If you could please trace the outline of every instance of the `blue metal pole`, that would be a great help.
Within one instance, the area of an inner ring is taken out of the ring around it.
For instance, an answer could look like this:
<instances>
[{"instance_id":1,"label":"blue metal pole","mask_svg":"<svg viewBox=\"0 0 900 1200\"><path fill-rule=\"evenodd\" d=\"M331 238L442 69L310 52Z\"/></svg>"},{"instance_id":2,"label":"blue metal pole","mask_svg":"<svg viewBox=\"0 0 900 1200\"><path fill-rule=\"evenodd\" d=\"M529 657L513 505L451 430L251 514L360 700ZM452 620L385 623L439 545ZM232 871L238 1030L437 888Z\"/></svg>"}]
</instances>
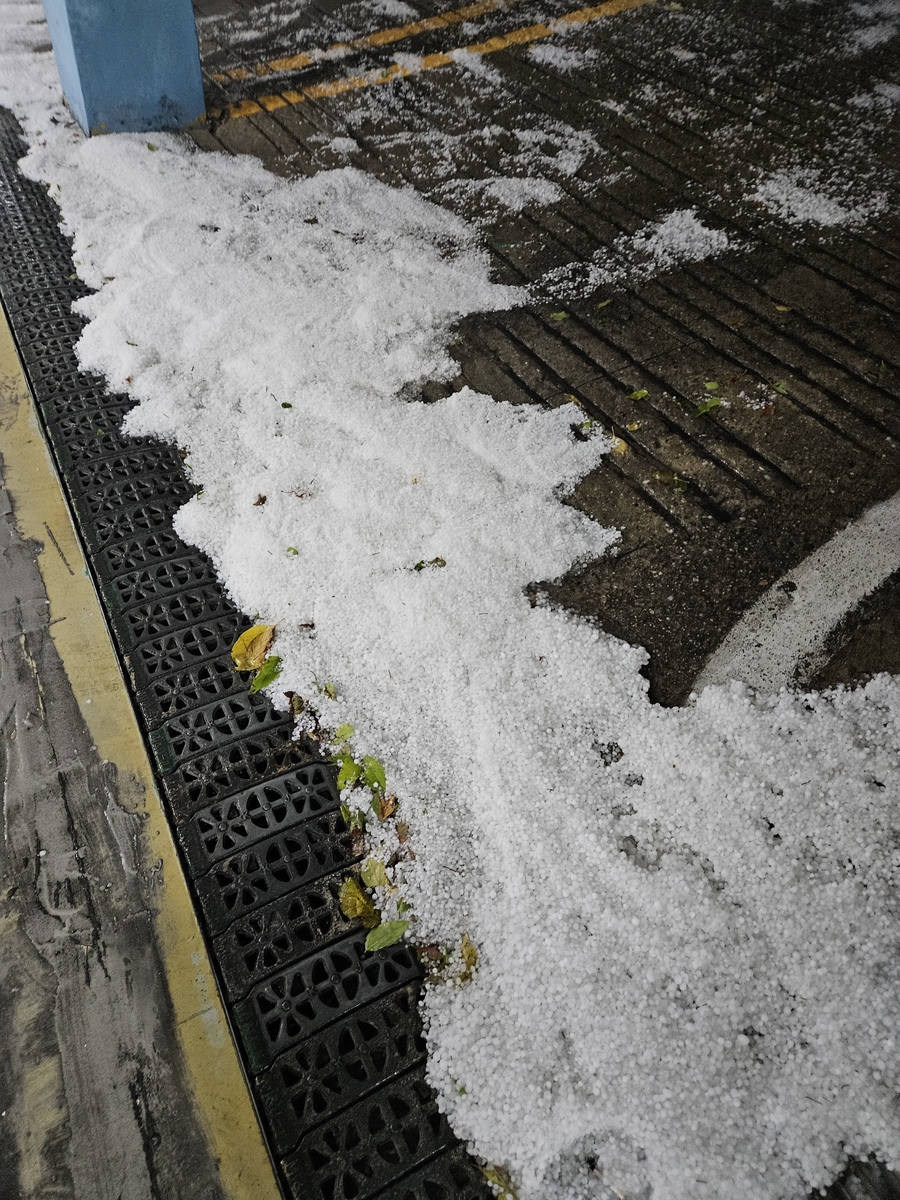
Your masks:
<instances>
[{"instance_id":1,"label":"blue metal pole","mask_svg":"<svg viewBox=\"0 0 900 1200\"><path fill-rule=\"evenodd\" d=\"M204 114L204 102L196 28L190 0L43 0L63 90L76 120L86 133L133 132L181 128Z\"/></svg>"}]
</instances>

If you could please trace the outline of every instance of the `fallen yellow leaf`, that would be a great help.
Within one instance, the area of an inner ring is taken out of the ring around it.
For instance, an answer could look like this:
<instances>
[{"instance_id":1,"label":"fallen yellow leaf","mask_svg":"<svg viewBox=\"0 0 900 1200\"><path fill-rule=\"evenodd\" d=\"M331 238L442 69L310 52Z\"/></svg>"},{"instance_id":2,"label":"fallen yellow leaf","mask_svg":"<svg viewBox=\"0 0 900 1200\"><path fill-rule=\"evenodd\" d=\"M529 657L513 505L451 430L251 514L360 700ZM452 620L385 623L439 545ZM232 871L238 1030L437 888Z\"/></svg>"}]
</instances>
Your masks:
<instances>
[{"instance_id":1,"label":"fallen yellow leaf","mask_svg":"<svg viewBox=\"0 0 900 1200\"><path fill-rule=\"evenodd\" d=\"M618 454L625 454L628 450L628 444L622 439L613 435L612 442L612 451Z\"/></svg>"},{"instance_id":2,"label":"fallen yellow leaf","mask_svg":"<svg viewBox=\"0 0 900 1200\"><path fill-rule=\"evenodd\" d=\"M463 934L461 945L461 952L464 964L464 969L459 978L461 983L468 983L472 979L473 973L478 961L478 954L476 948L469 938L467 934Z\"/></svg>"},{"instance_id":3,"label":"fallen yellow leaf","mask_svg":"<svg viewBox=\"0 0 900 1200\"><path fill-rule=\"evenodd\" d=\"M237 670L244 671L259 669L265 661L274 636L275 625L261 624L252 627L239 636L231 651L233 661Z\"/></svg>"},{"instance_id":4,"label":"fallen yellow leaf","mask_svg":"<svg viewBox=\"0 0 900 1200\"><path fill-rule=\"evenodd\" d=\"M358 880L353 877L348 877L341 885L339 891L339 903L342 913L349 919L359 918L366 929L376 928L380 921L380 917L371 898L364 892Z\"/></svg>"},{"instance_id":5,"label":"fallen yellow leaf","mask_svg":"<svg viewBox=\"0 0 900 1200\"><path fill-rule=\"evenodd\" d=\"M776 304L775 307L777 311L782 312L788 312L792 311L791 307L783 305Z\"/></svg>"}]
</instances>

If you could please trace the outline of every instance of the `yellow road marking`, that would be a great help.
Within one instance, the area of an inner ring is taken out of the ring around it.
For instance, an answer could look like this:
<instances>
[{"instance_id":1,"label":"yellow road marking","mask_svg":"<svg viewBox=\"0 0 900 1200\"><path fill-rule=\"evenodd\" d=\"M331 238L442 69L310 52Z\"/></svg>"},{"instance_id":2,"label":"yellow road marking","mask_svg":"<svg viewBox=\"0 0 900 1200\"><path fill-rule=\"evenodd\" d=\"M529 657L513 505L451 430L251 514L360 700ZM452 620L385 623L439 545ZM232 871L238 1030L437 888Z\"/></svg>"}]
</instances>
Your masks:
<instances>
[{"instance_id":1,"label":"yellow road marking","mask_svg":"<svg viewBox=\"0 0 900 1200\"><path fill-rule=\"evenodd\" d=\"M408 66L396 63L387 69L372 71L306 87L263 96L256 100L247 99L226 106L225 110L212 110L206 115L213 117L241 118L287 106L296 106L308 99L317 99L334 96L350 91L392 82L397 79L414 76L428 70L450 65L456 61L452 54L439 52L425 56L416 63ZM487 54L534 42L560 32L560 26L583 24L649 4L656 0L606 0L600 4L575 10L555 19L551 25L537 24L517 29L484 42L470 44L459 49L474 54ZM458 14L474 10L485 11L505 6L494 0L482 0L466 9L456 10L455 14L443 14L442 23L452 23L446 19L451 15L460 20ZM374 38L414 27L410 25L369 36ZM297 61L307 56L299 55L290 60L274 60L282 63L290 61L299 66L310 64ZM438 17L427 19L436 23ZM417 22L415 28L425 23ZM371 39L363 39L369 45Z\"/></svg>"},{"instance_id":2,"label":"yellow road marking","mask_svg":"<svg viewBox=\"0 0 900 1200\"><path fill-rule=\"evenodd\" d=\"M50 631L99 757L115 765L122 804L145 819L140 852L154 865L159 883L153 918L189 1082L215 1158L227 1200L278 1200L280 1194L231 1037L197 919L115 652L38 420L7 323L0 308L0 417L6 484L15 501L17 523L23 537L45 541L47 529L53 530L57 552L41 553L37 560L50 605ZM36 1077L27 1085L40 1090L47 1081Z\"/></svg>"},{"instance_id":3,"label":"yellow road marking","mask_svg":"<svg viewBox=\"0 0 900 1200\"><path fill-rule=\"evenodd\" d=\"M400 26L377 31L349 42L335 43L324 50L314 49L247 67L241 66L213 74L212 79L223 84L229 80L243 81L255 75L261 76L298 70L318 62L345 57L355 51L388 45L434 29L461 23L491 12L510 7L522 0L478 0L470 5Z\"/></svg>"}]
</instances>

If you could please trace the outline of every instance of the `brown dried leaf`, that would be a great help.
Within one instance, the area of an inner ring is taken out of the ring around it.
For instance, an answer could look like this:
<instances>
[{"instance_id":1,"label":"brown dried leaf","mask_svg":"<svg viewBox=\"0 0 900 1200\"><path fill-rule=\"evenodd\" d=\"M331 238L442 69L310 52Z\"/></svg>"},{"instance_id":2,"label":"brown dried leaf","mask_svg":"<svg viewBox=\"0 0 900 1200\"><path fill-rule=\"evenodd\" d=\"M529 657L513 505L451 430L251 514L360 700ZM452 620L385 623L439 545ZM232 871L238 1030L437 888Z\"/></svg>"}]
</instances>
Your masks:
<instances>
[{"instance_id":1,"label":"brown dried leaf","mask_svg":"<svg viewBox=\"0 0 900 1200\"><path fill-rule=\"evenodd\" d=\"M390 795L378 798L378 817L383 821L389 818L396 811L398 802L397 798L395 794Z\"/></svg>"}]
</instances>

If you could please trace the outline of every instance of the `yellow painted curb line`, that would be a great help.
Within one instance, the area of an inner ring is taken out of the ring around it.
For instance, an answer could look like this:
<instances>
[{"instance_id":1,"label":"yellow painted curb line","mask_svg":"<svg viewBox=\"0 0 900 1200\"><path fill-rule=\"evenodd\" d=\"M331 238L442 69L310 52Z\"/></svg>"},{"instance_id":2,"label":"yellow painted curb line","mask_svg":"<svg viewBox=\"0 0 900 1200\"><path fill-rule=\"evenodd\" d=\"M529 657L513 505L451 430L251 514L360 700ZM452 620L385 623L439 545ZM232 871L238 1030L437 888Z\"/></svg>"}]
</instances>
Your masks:
<instances>
[{"instance_id":1,"label":"yellow painted curb line","mask_svg":"<svg viewBox=\"0 0 900 1200\"><path fill-rule=\"evenodd\" d=\"M322 61L331 61L345 57L355 51L391 44L430 30L469 21L487 13L511 7L522 0L479 0L460 9L451 10L411 23L374 32L349 42L333 44L325 49L315 49L245 67L241 66L212 74L210 78L222 84L230 79L238 81L301 69Z\"/></svg>"},{"instance_id":2,"label":"yellow painted curb line","mask_svg":"<svg viewBox=\"0 0 900 1200\"><path fill-rule=\"evenodd\" d=\"M210 110L206 116L216 120L224 116L234 119L252 116L263 111L270 112L286 106L296 106L308 99L318 99L392 82L456 62L454 55L462 52L483 55L534 42L563 31L566 26L584 24L649 4L656 0L607 0L601 4L572 11L556 19L550 24L537 24L520 28L480 43L469 44L452 53L433 53L408 66L395 63L388 68L308 86L299 90L288 90L263 96L256 100L247 99L227 106L224 110ZM313 64L313 57L297 55L292 58L274 61L281 64L291 64L292 69ZM383 33L396 33L400 36L411 36L400 32L405 29L418 31L426 26L424 21ZM485 11L502 6L491 0L483 0L482 4L471 6ZM245 74L227 73L234 78L248 78L252 72L245 68L238 68ZM369 44L378 34L362 40ZM259 68L254 68L255 74L267 74Z\"/></svg>"},{"instance_id":3,"label":"yellow painted curb line","mask_svg":"<svg viewBox=\"0 0 900 1200\"><path fill-rule=\"evenodd\" d=\"M158 904L154 922L188 1079L228 1200L278 1200L281 1196L231 1037L166 816L163 811L125 683L50 455L41 433L36 412L5 316L0 308L0 392L3 422L1 429L7 486L16 503L17 522L23 537L52 543L37 559L50 605L50 632L99 755L117 766L119 777L134 780L133 797L146 818L143 851L150 863L159 865Z\"/></svg>"}]
</instances>

